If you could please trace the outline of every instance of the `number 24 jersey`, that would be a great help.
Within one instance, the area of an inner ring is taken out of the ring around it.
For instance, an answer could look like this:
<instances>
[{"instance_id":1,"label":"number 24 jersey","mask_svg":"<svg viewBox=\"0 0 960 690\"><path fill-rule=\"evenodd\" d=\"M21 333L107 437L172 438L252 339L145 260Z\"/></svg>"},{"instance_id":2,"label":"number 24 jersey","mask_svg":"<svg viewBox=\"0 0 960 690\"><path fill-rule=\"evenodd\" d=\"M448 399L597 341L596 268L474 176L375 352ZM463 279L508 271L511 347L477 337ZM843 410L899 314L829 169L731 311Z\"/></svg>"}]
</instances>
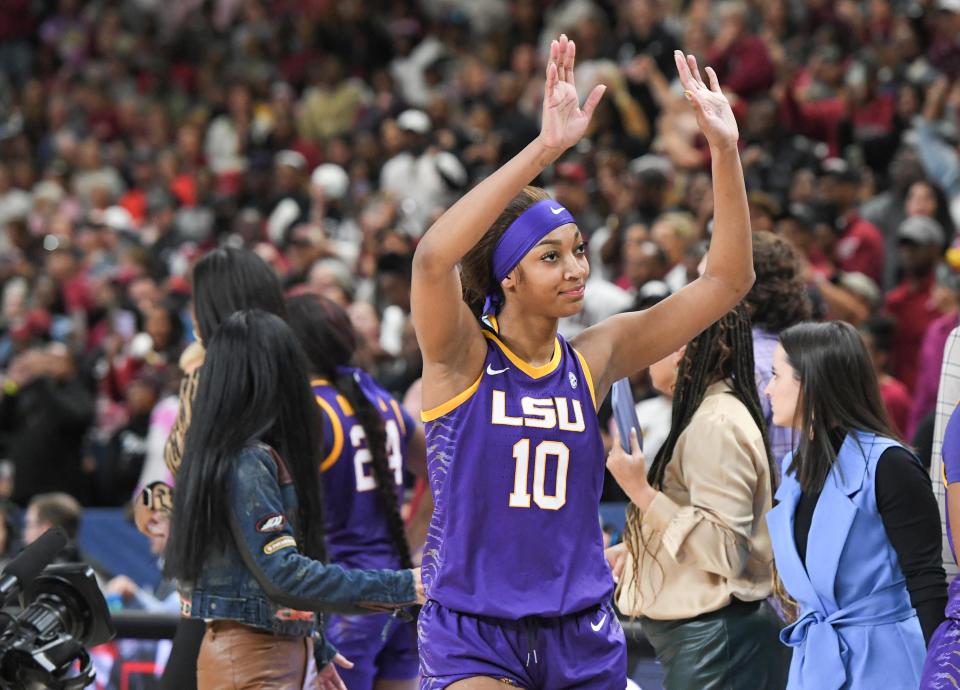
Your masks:
<instances>
[{"instance_id":1,"label":"number 24 jersey","mask_svg":"<svg viewBox=\"0 0 960 690\"><path fill-rule=\"evenodd\" d=\"M326 535L331 561L353 568L400 568L400 559L390 533L373 472L372 457L368 447L366 435L349 402L326 380L315 380L312 385L323 421L323 447L321 467L323 481ZM399 505L403 504L403 472L408 442L415 429L415 423L392 397L368 374L361 369L342 368L341 372L354 376L364 394L376 407L384 421L388 464L395 482Z\"/></svg>"}]
</instances>

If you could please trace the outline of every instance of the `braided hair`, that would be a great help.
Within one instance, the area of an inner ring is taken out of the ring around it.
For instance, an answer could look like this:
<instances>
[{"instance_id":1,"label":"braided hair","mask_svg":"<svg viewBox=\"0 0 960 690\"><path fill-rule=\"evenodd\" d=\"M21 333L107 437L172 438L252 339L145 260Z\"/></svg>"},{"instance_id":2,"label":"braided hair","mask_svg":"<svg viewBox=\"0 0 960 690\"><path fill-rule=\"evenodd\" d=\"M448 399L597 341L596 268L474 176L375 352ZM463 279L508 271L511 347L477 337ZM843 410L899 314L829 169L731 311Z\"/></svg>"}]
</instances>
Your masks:
<instances>
[{"instance_id":1,"label":"braided hair","mask_svg":"<svg viewBox=\"0 0 960 690\"><path fill-rule=\"evenodd\" d=\"M680 363L672 407L672 419L670 433L648 469L648 481L653 488L662 489L667 466L672 460L677 442L703 401L707 388L719 380L725 380L730 386L734 394L744 405L763 434L771 487L771 494L775 492L778 475L766 435L765 421L756 384L751 325L747 307L741 303L690 342ZM629 551L634 557L634 583L640 583L640 553L646 552L647 546L642 531L642 515L637 507L631 503L627 511L625 538Z\"/></svg>"},{"instance_id":2,"label":"braided hair","mask_svg":"<svg viewBox=\"0 0 960 690\"><path fill-rule=\"evenodd\" d=\"M300 342L310 363L311 373L326 378L350 404L357 420L365 432L368 450L372 459L372 469L381 505L386 515L389 530L403 569L413 568L410 548L406 538L403 520L400 514L395 481L387 456L387 435L384 421L376 405L364 393L354 375L343 369L350 363L357 348L357 338L348 316L343 309L329 299L311 294L305 294L287 299L288 322Z\"/></svg>"}]
</instances>

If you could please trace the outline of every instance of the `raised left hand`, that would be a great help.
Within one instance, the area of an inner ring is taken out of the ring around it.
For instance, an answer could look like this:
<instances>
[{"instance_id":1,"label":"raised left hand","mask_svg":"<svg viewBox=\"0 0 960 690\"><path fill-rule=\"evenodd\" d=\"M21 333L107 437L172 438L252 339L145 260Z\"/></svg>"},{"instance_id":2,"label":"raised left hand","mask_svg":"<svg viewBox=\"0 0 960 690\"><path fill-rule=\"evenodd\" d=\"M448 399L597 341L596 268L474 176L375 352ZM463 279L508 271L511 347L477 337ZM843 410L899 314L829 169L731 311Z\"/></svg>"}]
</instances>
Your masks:
<instances>
[{"instance_id":1,"label":"raised left hand","mask_svg":"<svg viewBox=\"0 0 960 690\"><path fill-rule=\"evenodd\" d=\"M546 147L561 151L569 148L577 143L585 133L593 113L606 88L603 84L595 86L581 108L575 84L574 73L576 46L564 34L559 38L551 43L549 60L547 64L541 127L539 138Z\"/></svg>"},{"instance_id":2,"label":"raised left hand","mask_svg":"<svg viewBox=\"0 0 960 690\"><path fill-rule=\"evenodd\" d=\"M706 71L709 81L709 86L702 80L696 59L693 55L685 55L680 51L675 51L674 56L680 80L684 90L684 95L694 108L698 124L712 149L735 149L739 136L738 126L729 102L721 90L717 76L712 68L707 67Z\"/></svg>"}]
</instances>

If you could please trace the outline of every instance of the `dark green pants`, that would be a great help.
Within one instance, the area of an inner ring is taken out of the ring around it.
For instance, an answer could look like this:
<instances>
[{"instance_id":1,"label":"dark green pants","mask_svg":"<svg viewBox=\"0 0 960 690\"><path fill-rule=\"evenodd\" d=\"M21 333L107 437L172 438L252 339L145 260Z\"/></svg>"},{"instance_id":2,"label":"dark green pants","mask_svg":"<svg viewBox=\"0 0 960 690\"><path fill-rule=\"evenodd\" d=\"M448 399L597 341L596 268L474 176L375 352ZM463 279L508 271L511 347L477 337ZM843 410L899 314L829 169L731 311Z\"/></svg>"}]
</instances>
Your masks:
<instances>
[{"instance_id":1,"label":"dark green pants","mask_svg":"<svg viewBox=\"0 0 960 690\"><path fill-rule=\"evenodd\" d=\"M737 602L723 609L691 619L672 621L641 619L642 630L653 647L665 673L664 686L667 690L783 690L786 686L791 651L778 640L782 624L766 603L749 603Z\"/></svg>"}]
</instances>

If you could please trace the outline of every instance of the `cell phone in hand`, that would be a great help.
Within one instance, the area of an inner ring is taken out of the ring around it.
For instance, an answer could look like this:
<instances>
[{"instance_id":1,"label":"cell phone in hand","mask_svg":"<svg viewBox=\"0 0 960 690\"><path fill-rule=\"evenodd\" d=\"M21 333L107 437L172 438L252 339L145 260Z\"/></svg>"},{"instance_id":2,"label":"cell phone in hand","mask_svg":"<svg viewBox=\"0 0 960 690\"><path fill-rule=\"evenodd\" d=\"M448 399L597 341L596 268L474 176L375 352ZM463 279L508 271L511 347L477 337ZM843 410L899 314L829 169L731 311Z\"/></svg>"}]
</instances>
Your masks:
<instances>
[{"instance_id":1,"label":"cell phone in hand","mask_svg":"<svg viewBox=\"0 0 960 690\"><path fill-rule=\"evenodd\" d=\"M627 454L631 453L630 442L630 433L632 429L636 430L639 444L641 449L643 448L643 439L640 424L636 413L636 409L631 386L627 377L614 382L611 392L611 403L619 434L621 446Z\"/></svg>"}]
</instances>

